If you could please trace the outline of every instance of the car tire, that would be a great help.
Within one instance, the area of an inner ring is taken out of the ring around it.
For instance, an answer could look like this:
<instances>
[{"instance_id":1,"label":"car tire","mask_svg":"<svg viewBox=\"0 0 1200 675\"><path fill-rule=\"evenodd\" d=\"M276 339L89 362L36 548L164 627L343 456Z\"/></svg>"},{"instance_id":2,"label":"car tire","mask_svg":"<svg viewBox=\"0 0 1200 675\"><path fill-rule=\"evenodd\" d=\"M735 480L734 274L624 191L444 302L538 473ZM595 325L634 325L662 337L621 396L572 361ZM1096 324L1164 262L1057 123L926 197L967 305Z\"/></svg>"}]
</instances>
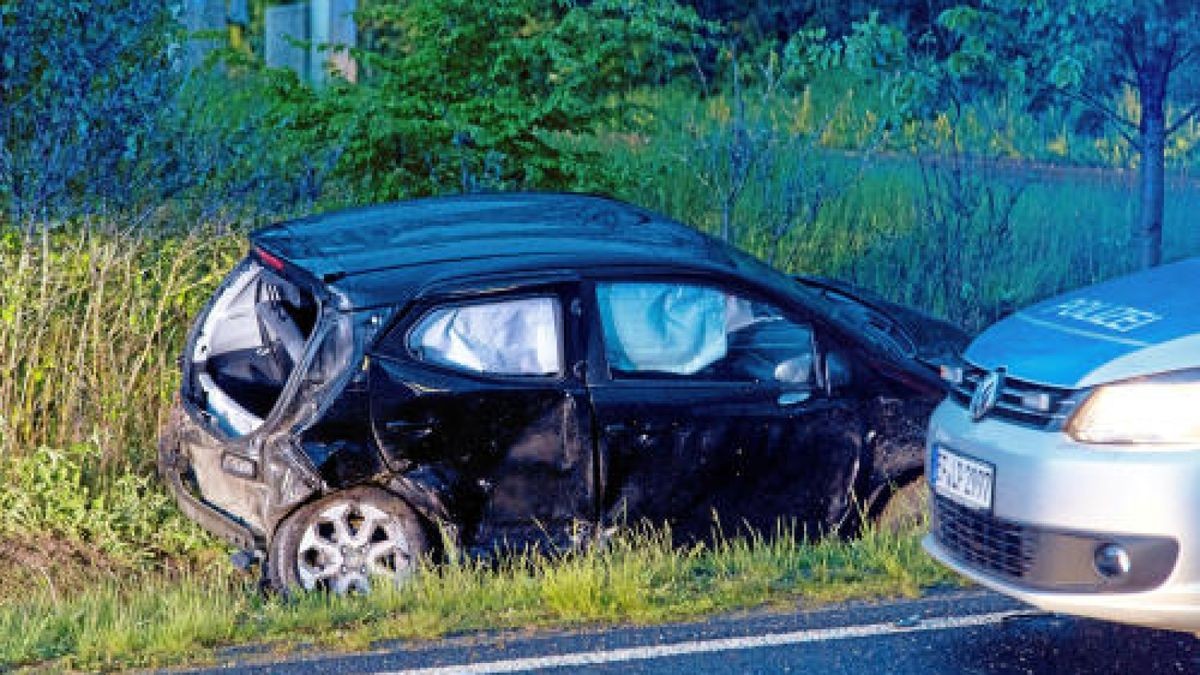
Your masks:
<instances>
[{"instance_id":1,"label":"car tire","mask_svg":"<svg viewBox=\"0 0 1200 675\"><path fill-rule=\"evenodd\" d=\"M924 480L917 478L890 492L887 501L878 512L875 519L875 525L878 530L892 534L898 534L916 529L928 521L929 505L929 492Z\"/></svg>"},{"instance_id":2,"label":"car tire","mask_svg":"<svg viewBox=\"0 0 1200 675\"><path fill-rule=\"evenodd\" d=\"M276 591L319 590L341 595L352 593L368 593L381 582L400 585L411 577L429 550L428 540L420 519L404 500L380 487L359 486L335 493L299 508L280 523L268 545L265 574L268 586Z\"/></svg>"}]
</instances>

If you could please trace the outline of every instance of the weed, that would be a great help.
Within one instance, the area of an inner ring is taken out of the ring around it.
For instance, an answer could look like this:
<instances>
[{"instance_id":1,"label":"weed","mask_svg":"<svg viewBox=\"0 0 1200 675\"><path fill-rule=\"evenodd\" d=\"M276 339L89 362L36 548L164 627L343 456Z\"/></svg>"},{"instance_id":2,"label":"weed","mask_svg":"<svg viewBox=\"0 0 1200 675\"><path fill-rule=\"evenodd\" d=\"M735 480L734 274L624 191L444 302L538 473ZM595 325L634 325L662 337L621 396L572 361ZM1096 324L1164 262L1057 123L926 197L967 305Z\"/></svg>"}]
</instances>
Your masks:
<instances>
[{"instance_id":1,"label":"weed","mask_svg":"<svg viewBox=\"0 0 1200 675\"><path fill-rule=\"evenodd\" d=\"M917 532L891 534L870 530L861 539L849 542L833 539L803 544L784 527L776 537L726 540L681 549L671 546L669 533L648 528L619 534L605 546L562 557L530 552L508 556L495 563L468 561L424 568L410 582L397 588L384 586L370 596L342 598L316 593L263 599L246 580L228 574L185 575L138 584L112 579L76 596L54 599L44 595L0 608L0 665L43 663L82 669L164 665L212 658L215 646L251 641L314 642L336 649L366 647L381 639L427 639L465 630L563 626L621 621L651 622L695 617L717 611L758 606L766 602L812 605L838 600L916 594L924 587L951 582L951 575L920 553Z\"/></svg>"},{"instance_id":2,"label":"weed","mask_svg":"<svg viewBox=\"0 0 1200 675\"><path fill-rule=\"evenodd\" d=\"M106 225L59 227L44 223L25 232L0 228L0 367L0 456L16 456L40 447L68 447L82 442L98 450L100 465L148 467L153 439L178 383L176 359L190 320L244 247L241 237L199 229L183 234L159 235L142 230L116 231Z\"/></svg>"}]
</instances>

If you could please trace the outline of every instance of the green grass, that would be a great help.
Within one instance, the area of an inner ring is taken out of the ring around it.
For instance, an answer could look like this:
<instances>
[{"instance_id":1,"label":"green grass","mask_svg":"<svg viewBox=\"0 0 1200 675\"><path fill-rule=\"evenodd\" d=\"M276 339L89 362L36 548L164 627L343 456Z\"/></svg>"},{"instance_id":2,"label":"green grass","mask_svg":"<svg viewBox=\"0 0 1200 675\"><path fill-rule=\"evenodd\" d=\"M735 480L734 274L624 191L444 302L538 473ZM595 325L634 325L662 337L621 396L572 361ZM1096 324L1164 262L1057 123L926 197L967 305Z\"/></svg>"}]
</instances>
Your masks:
<instances>
[{"instance_id":1,"label":"green grass","mask_svg":"<svg viewBox=\"0 0 1200 675\"><path fill-rule=\"evenodd\" d=\"M0 607L0 667L32 664L87 670L213 661L217 647L249 642L272 644L277 649L306 642L333 649L365 648L380 640L426 639L469 630L654 622L692 618L720 611L765 606L812 606L839 600L917 595L923 589L955 580L920 551L916 534L894 535L873 531L853 542L830 540L804 545L793 537L724 541L711 546L673 548L664 532L644 531L617 536L608 546L558 558L532 554L511 556L495 564L469 562L424 568L408 585L363 597L339 598L310 593L287 599L260 596L246 577L214 572L131 583L120 579L102 582L78 595L55 599L43 594Z\"/></svg>"},{"instance_id":2,"label":"green grass","mask_svg":"<svg viewBox=\"0 0 1200 675\"><path fill-rule=\"evenodd\" d=\"M19 663L82 669L161 665L213 658L218 647L249 642L310 642L350 648L382 639L434 637L464 630L682 619L735 608L913 594L953 578L918 550L917 537L870 532L862 540L798 544L794 538L722 541L712 546L673 550L662 532L625 533L605 549L559 558L516 556L492 565L468 563L430 568L402 590L352 600L303 595L290 601L260 598L251 579L229 572L224 548L181 517L151 474L155 435L178 385L176 359L192 317L246 246L235 226L117 228L110 222L0 225L0 514L0 670ZM785 270L848 278L892 298L978 329L1012 308L1133 269L1135 257L1129 233L1138 206L1129 172L998 163L995 158L1047 158L1040 149L1055 138L1046 128L1027 129L1017 113L1001 110L1011 142L954 177L954 152L925 163L901 153L921 130L904 129L872 151L860 152L876 125L870 98L823 83L799 99L777 102L752 113L752 130L765 148L731 212L734 242ZM722 228L722 209L714 185L728 179L729 101L668 92L653 95L639 133L560 140L598 152L597 181L614 194L715 233ZM1169 181L1165 227L1167 259L1200 253L1198 184L1179 174ZM987 125L967 119L960 134L976 150L1007 141L989 138ZM1015 198L1008 217L996 216L1008 197ZM946 133L945 120L933 122L933 133Z\"/></svg>"},{"instance_id":3,"label":"green grass","mask_svg":"<svg viewBox=\"0 0 1200 675\"><path fill-rule=\"evenodd\" d=\"M99 465L148 467L153 438L166 413L178 380L176 360L190 320L244 248L243 238L202 227L184 234L158 234L151 228L122 231L105 222L66 226L44 223L31 224L32 233L0 224L0 386L0 458L25 455L40 447L62 448L83 443L96 450Z\"/></svg>"},{"instance_id":4,"label":"green grass","mask_svg":"<svg viewBox=\"0 0 1200 675\"><path fill-rule=\"evenodd\" d=\"M879 152L847 152L826 148L816 139L796 134L767 112L749 122L755 133L778 135L758 153L756 165L770 168L765 173L752 170L733 212L735 243L786 271L832 275L853 281L891 298L978 330L1012 310L1060 292L1132 271L1138 258L1131 234L1138 210L1135 172L1110 169L1027 164L995 158L980 161L963 155L930 155L923 164L916 157ZM728 185L730 134L726 108L714 102L708 108L673 112L649 123L652 133L634 141L618 137L600 142L608 174L614 177L616 195L674 216L714 235L721 231L722 203L718 186ZM1193 215L1200 207L1200 182L1181 172L1168 178L1164 227L1164 258L1170 260L1200 253L1200 230ZM993 202L1012 194L1016 200L1007 218L1001 218ZM790 203L800 205L793 217L780 220ZM771 230L780 224L782 237Z\"/></svg>"},{"instance_id":5,"label":"green grass","mask_svg":"<svg viewBox=\"0 0 1200 675\"><path fill-rule=\"evenodd\" d=\"M99 471L96 449L83 444L63 450L42 448L26 456L0 458L0 543L0 562L25 562L24 566L53 565L48 576L27 574L33 570L14 570L8 565L0 566L0 601L17 598L27 592L29 582L41 588L43 579L50 593L69 593L107 574L125 576L201 566L217 557L220 549L213 540L183 517L152 475L131 470ZM21 541L37 544L21 554L12 551ZM44 559L37 555L39 547L54 552ZM77 572L85 573L76 579L62 577Z\"/></svg>"}]
</instances>

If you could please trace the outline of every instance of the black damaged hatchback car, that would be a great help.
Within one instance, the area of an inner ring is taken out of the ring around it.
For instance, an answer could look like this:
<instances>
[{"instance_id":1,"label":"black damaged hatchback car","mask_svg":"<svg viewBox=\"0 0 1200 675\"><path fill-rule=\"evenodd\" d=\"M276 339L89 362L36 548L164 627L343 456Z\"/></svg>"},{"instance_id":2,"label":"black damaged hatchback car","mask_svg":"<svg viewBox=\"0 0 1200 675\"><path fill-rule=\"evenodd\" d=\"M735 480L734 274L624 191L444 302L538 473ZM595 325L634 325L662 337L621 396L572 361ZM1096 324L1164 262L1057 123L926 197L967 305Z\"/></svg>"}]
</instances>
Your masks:
<instances>
[{"instance_id":1,"label":"black damaged hatchback car","mask_svg":"<svg viewBox=\"0 0 1200 675\"><path fill-rule=\"evenodd\" d=\"M950 326L831 280L787 277L713 238L648 211L600 197L559 194L502 194L428 199L321 215L268 227L251 235L251 251L222 283L191 329L184 353L180 401L160 439L159 469L188 517L265 561L266 579L274 586L366 591L381 577L401 579L446 536L464 550L484 552L515 546L570 547L623 522L667 523L680 540L707 536L718 518L723 530L773 531L780 518L808 534L853 527L862 511L874 517L919 488L925 420L945 392L936 368L963 347L967 336Z\"/></svg>"}]
</instances>

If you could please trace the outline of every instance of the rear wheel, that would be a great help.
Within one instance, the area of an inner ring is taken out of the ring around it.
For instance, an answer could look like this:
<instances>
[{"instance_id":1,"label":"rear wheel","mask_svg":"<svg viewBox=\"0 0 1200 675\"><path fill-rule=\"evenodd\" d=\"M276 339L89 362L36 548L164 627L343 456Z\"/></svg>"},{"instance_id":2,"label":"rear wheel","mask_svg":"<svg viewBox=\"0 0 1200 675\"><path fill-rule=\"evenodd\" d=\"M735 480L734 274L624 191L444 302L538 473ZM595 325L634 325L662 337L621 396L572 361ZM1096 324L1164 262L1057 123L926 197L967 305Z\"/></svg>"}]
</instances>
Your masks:
<instances>
[{"instance_id":1,"label":"rear wheel","mask_svg":"<svg viewBox=\"0 0 1200 675\"><path fill-rule=\"evenodd\" d=\"M269 546L267 565L268 582L278 590L299 589L322 590L340 595L356 592L367 593L380 584L400 585L411 576L428 549L427 539L418 517L402 499L378 487L361 486L339 492L300 508L280 524Z\"/></svg>"}]
</instances>

